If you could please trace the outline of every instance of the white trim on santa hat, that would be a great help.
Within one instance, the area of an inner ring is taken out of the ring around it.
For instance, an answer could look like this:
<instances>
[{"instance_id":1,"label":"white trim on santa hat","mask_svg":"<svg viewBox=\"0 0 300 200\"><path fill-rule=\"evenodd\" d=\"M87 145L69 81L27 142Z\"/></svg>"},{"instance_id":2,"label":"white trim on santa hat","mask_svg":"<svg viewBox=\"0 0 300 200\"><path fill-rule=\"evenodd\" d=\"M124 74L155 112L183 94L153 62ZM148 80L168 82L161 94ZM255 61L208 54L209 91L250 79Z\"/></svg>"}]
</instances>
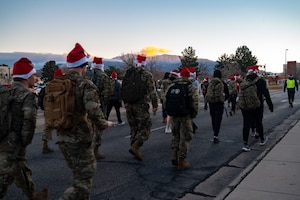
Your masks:
<instances>
[{"instance_id":1,"label":"white trim on santa hat","mask_svg":"<svg viewBox=\"0 0 300 200\"><path fill-rule=\"evenodd\" d=\"M18 78L27 79L32 75L36 73L36 69L34 67L29 73L25 74L18 74L11 76L14 78Z\"/></svg>"},{"instance_id":2,"label":"white trim on santa hat","mask_svg":"<svg viewBox=\"0 0 300 200\"><path fill-rule=\"evenodd\" d=\"M74 68L78 67L83 64L87 62L88 62L88 60L86 56L77 61L72 63L68 62L67 63L67 67L70 68Z\"/></svg>"}]
</instances>

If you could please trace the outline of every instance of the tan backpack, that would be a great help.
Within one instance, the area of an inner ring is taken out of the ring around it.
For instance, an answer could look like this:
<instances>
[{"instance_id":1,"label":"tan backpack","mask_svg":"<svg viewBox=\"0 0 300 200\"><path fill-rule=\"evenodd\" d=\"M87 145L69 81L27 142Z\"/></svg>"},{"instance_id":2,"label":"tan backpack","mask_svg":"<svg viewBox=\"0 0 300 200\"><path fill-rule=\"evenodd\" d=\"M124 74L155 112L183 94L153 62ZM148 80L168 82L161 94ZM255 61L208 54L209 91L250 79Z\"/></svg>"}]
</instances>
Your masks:
<instances>
[{"instance_id":1,"label":"tan backpack","mask_svg":"<svg viewBox=\"0 0 300 200\"><path fill-rule=\"evenodd\" d=\"M69 129L73 127L74 123L75 115L74 117L75 109L75 90L74 92L76 82L72 78L67 75L61 75L63 76L58 76L48 83L46 89L46 93L44 99L44 112L45 122L47 126L57 129Z\"/></svg>"}]
</instances>

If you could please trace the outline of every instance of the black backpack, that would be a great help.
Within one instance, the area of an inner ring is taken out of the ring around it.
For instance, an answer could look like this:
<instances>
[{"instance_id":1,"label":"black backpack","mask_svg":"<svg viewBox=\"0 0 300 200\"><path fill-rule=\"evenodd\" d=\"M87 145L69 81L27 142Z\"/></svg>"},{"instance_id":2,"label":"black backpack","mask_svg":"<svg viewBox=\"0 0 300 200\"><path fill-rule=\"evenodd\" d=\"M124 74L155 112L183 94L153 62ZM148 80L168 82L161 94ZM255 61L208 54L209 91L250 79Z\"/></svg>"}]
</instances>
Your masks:
<instances>
[{"instance_id":1,"label":"black backpack","mask_svg":"<svg viewBox=\"0 0 300 200\"><path fill-rule=\"evenodd\" d=\"M176 83L170 86L167 92L166 97L166 111L169 116L178 117L182 117L187 115L190 114L191 104L191 98L192 97L188 96L188 85L190 84L181 84L176 82Z\"/></svg>"},{"instance_id":2,"label":"black backpack","mask_svg":"<svg viewBox=\"0 0 300 200\"><path fill-rule=\"evenodd\" d=\"M142 71L135 68L136 67L131 67L131 68L127 70L122 82L122 86L121 90L122 98L125 103L135 103L143 99L144 99L145 96L147 92L146 88L146 84L145 81L142 80Z\"/></svg>"}]
</instances>

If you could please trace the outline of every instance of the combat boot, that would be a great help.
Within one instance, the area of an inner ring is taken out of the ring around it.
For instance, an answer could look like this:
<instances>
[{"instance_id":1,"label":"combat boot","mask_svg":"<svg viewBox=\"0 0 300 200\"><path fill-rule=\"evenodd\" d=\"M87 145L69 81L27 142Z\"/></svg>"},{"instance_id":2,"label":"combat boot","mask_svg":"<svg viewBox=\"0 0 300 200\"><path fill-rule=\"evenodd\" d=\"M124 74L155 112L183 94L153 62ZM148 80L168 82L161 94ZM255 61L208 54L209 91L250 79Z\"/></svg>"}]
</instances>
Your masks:
<instances>
[{"instance_id":1,"label":"combat boot","mask_svg":"<svg viewBox=\"0 0 300 200\"><path fill-rule=\"evenodd\" d=\"M47 141L44 141L43 146L42 153L45 154L54 152L55 151L51 148L49 148Z\"/></svg>"},{"instance_id":2,"label":"combat boot","mask_svg":"<svg viewBox=\"0 0 300 200\"><path fill-rule=\"evenodd\" d=\"M172 156L171 161L174 166L177 166L178 164L178 149L177 148L173 148L172 151Z\"/></svg>"},{"instance_id":3,"label":"combat boot","mask_svg":"<svg viewBox=\"0 0 300 200\"><path fill-rule=\"evenodd\" d=\"M140 147L139 142L138 140L135 140L133 144L132 142L131 148L129 150L130 153L135 156L135 157L138 161L142 161L142 154L139 150Z\"/></svg>"},{"instance_id":4,"label":"combat boot","mask_svg":"<svg viewBox=\"0 0 300 200\"><path fill-rule=\"evenodd\" d=\"M30 200L46 200L48 196L49 190L48 188L43 188L40 192L36 193L33 193L30 198Z\"/></svg>"},{"instance_id":5,"label":"combat boot","mask_svg":"<svg viewBox=\"0 0 300 200\"><path fill-rule=\"evenodd\" d=\"M191 166L189 162L185 162L184 159L185 158L179 158L178 160L178 164L177 168L179 171L183 171L182 170L190 168L190 166Z\"/></svg>"},{"instance_id":6,"label":"combat boot","mask_svg":"<svg viewBox=\"0 0 300 200\"><path fill-rule=\"evenodd\" d=\"M96 160L100 159L104 159L105 157L105 155L99 152L98 151L99 146L95 146L97 147L94 147L94 153Z\"/></svg>"}]
</instances>

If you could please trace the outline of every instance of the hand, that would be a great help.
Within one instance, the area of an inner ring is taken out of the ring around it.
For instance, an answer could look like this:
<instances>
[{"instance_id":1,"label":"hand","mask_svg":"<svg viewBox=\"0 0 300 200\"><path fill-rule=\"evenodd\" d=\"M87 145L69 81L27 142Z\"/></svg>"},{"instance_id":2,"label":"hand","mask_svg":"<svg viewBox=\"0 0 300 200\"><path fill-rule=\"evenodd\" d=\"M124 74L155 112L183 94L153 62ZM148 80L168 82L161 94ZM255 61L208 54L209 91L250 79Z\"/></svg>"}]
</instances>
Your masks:
<instances>
[{"instance_id":1,"label":"hand","mask_svg":"<svg viewBox=\"0 0 300 200\"><path fill-rule=\"evenodd\" d=\"M273 112L273 108L269 108L270 112Z\"/></svg>"}]
</instances>

